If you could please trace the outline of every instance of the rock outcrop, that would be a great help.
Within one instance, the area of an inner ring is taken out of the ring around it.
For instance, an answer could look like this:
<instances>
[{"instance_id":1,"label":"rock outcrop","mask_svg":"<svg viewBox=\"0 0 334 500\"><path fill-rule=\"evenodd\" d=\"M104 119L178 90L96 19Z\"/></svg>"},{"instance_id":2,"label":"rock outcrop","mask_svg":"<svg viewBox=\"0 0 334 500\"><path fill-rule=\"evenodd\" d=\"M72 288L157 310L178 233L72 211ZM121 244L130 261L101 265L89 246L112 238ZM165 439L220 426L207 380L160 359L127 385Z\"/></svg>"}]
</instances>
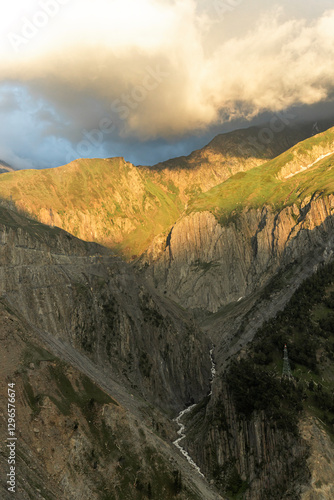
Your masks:
<instances>
[{"instance_id":1,"label":"rock outcrop","mask_svg":"<svg viewBox=\"0 0 334 500\"><path fill-rule=\"evenodd\" d=\"M172 426L159 411L121 387L115 399L115 386L99 366L95 368L96 382L91 377L91 363L82 356L84 362L79 369L77 363L79 358L75 350L63 345L69 360L57 356L52 350L44 349L40 333L11 312L4 299L0 299L0 375L3 382L0 388L0 421L1 435L4 440L7 436L7 421L8 383L15 384L15 401L16 445L11 457L15 456L15 493L8 491L7 476L9 472L8 449L3 445L0 454L0 496L2 500L9 500L14 497L20 500L41 499L56 500L143 500L150 498L174 499L177 493L179 500L217 500L221 498L198 476L193 477L191 468L186 466L167 437L172 431Z\"/></svg>"},{"instance_id":2,"label":"rock outcrop","mask_svg":"<svg viewBox=\"0 0 334 500\"><path fill-rule=\"evenodd\" d=\"M295 498L299 498L302 487L308 481L308 471L306 463L309 454L306 442L287 430L279 429L271 422L263 411L256 412L248 420L237 411L229 386L219 378L214 385L213 395L206 406L200 406L188 423L188 433L187 448L200 465L205 475L210 478L226 492L238 494L245 500L262 500L266 499L279 500Z\"/></svg>"},{"instance_id":3,"label":"rock outcrop","mask_svg":"<svg viewBox=\"0 0 334 500\"><path fill-rule=\"evenodd\" d=\"M320 499L327 500L331 500L334 496L334 485L333 481L334 473L334 445L332 440L328 435L322 423L314 417L310 417L302 420L300 425L301 429L301 434L310 448L310 455L308 459L308 464L311 474L311 478L310 485L303 488L301 498L303 500L316 500Z\"/></svg>"},{"instance_id":4,"label":"rock outcrop","mask_svg":"<svg viewBox=\"0 0 334 500\"><path fill-rule=\"evenodd\" d=\"M265 206L261 209L245 209L237 218L226 225L221 225L211 212L193 213L180 219L172 228L166 239L158 238L145 253L138 265L146 276L150 278L159 291L170 297L186 308L198 309L214 313L225 305L250 295L267 283L270 278L280 269L287 267L311 253L321 252L326 260L332 253L334 201L333 194L326 197L315 195L310 199L306 199L299 208L294 204L276 212L271 206Z\"/></svg>"},{"instance_id":5,"label":"rock outcrop","mask_svg":"<svg viewBox=\"0 0 334 500\"><path fill-rule=\"evenodd\" d=\"M208 355L203 361L203 351L209 352L209 343L189 316L166 299L160 298L142 282L137 280L129 265L106 253L106 249L85 243L58 229L45 226L2 209L2 220L7 219L0 227L0 293L13 310L33 326L71 345L88 356L93 361L104 368L105 374L114 374L154 404L173 414L192 398L197 400L207 392L210 375L210 361Z\"/></svg>"}]
</instances>

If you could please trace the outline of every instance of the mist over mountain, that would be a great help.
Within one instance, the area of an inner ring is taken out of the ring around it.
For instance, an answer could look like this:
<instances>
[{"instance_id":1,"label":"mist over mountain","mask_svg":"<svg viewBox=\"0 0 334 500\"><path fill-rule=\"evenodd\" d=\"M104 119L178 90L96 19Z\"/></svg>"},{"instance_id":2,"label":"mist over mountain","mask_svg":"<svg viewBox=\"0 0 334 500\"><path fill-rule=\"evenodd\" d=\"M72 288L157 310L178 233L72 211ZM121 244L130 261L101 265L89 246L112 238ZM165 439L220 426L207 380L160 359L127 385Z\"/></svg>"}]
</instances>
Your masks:
<instances>
[{"instance_id":1,"label":"mist over mountain","mask_svg":"<svg viewBox=\"0 0 334 500\"><path fill-rule=\"evenodd\" d=\"M20 168L43 168L58 166L80 158L123 156L134 164L153 164L173 156L187 154L202 146L218 133L261 124L280 113L293 112L296 120L310 119L316 121L333 109L333 7L330 0L321 0L306 6L299 0L277 2L258 0L252 4L236 1L231 5L215 0L182 0L178 1L136 0L97 0L94 5L89 1L61 3L55 0L44 7L32 0L18 0L9 7L0 27L2 36L1 45L0 119L3 124L0 140L0 157Z\"/></svg>"}]
</instances>

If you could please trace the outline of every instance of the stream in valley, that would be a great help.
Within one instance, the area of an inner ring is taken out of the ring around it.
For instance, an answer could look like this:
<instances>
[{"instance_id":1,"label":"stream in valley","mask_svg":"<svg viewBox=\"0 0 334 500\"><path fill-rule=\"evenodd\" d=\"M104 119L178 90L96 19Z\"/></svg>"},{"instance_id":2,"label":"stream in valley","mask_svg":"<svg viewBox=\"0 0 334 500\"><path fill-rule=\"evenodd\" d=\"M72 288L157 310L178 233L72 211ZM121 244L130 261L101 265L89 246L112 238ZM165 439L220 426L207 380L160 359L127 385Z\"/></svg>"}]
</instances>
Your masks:
<instances>
[{"instance_id":1,"label":"stream in valley","mask_svg":"<svg viewBox=\"0 0 334 500\"><path fill-rule=\"evenodd\" d=\"M197 471L203 478L204 476L200 469L190 456L186 450L179 443L186 437L185 430L185 425L181 422L185 414L190 413L192 409L196 407L197 403L196 403L179 412L179 414L174 420L179 427L179 429L176 433L180 436L172 443L180 450L180 452L184 455L187 460ZM213 357L214 345L210 351L211 370L210 389L209 396L213 395L212 394L212 386L216 373L216 365Z\"/></svg>"}]
</instances>

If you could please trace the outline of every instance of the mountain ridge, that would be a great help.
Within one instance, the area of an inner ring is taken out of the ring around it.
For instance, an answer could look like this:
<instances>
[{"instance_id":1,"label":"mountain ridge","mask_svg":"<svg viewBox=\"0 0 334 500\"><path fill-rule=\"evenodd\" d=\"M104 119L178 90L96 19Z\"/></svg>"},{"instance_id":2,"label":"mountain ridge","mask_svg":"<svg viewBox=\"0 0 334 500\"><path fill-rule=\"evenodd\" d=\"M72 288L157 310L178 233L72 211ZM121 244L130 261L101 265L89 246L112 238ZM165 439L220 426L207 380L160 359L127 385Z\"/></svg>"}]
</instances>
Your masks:
<instances>
[{"instance_id":1,"label":"mountain ridge","mask_svg":"<svg viewBox=\"0 0 334 500\"><path fill-rule=\"evenodd\" d=\"M153 167L135 166L121 158L84 160L77 160L67 165L53 169L35 170L25 170L3 174L0 178L0 196L9 208L16 208L46 224L56 225L87 241L94 241L112 248L129 260L141 255L158 235L170 230L171 225L180 217L191 201L229 178L235 173L251 170L279 151L283 151L289 143L293 144L310 131L308 126L301 129L285 127L269 145L262 144L261 156L247 140L262 129L253 127L218 136L202 149L194 152L185 159L176 159L161 163Z\"/></svg>"},{"instance_id":2,"label":"mountain ridge","mask_svg":"<svg viewBox=\"0 0 334 500\"><path fill-rule=\"evenodd\" d=\"M206 179L207 192L186 194L190 176L177 180L184 170L137 168L120 158L101 160L80 160L57 169L3 174L0 178L0 192L3 198L0 210L0 311L4 349L2 364L16 378L21 409L20 431L27 436L19 459L25 483L18 483L24 500L38 487L43 496L100 500L178 498L186 500L237 498L264 500L269 486L271 498L284 499L326 492L326 485L310 483L310 474L327 482L316 463L323 452L330 458L334 451L327 437L307 456L305 439L320 435L320 422L314 414L300 430L297 424L302 395L309 387L285 386L289 397L284 403L279 371L281 342L268 323L286 306L296 308L292 293L309 276L317 284L317 269L334 260L334 206L332 156L333 129L298 144L276 158L233 175L209 189L209 184L226 175L226 164L216 176L213 157L211 174ZM128 251L147 249L130 264L109 248L78 239L56 225L67 219L70 228L93 227L87 216L93 214L96 219L106 217L99 229L102 235L111 220L119 219L118 231L134 237ZM312 325L312 337L322 335L321 348L330 360L333 341L317 328L331 328L332 314L320 304L312 321L327 320ZM192 469L173 444L177 436L176 414L186 407L191 408L182 419L185 450L205 474L205 481ZM275 338L275 374L263 368ZM331 274L324 269L326 302L331 305ZM289 341L304 350L309 345L297 330ZM263 329L263 348L254 349L257 333ZM41 207L48 225L32 219L33 214L41 215ZM329 401L327 387L319 401ZM131 219L138 226L126 228ZM68 450L64 460L59 451ZM329 475L334 468L329 458ZM317 372L309 376L317 382ZM197 170L207 171L203 163ZM326 413L330 424L331 408ZM290 403L296 411L288 412Z\"/></svg>"},{"instance_id":3,"label":"mountain ridge","mask_svg":"<svg viewBox=\"0 0 334 500\"><path fill-rule=\"evenodd\" d=\"M4 161L0 159L0 174L14 171L15 170L11 165Z\"/></svg>"}]
</instances>

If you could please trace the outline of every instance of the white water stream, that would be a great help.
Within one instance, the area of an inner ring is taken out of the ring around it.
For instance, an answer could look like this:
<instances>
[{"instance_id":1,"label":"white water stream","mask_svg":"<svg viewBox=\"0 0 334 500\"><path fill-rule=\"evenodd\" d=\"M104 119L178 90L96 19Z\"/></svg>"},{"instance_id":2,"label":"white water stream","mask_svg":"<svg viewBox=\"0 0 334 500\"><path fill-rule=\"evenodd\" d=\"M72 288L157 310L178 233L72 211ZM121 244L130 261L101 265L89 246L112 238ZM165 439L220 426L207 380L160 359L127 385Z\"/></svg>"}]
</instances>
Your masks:
<instances>
[{"instance_id":1,"label":"white water stream","mask_svg":"<svg viewBox=\"0 0 334 500\"><path fill-rule=\"evenodd\" d=\"M204 476L200 469L197 465L189 455L187 451L179 443L186 437L185 430L185 426L181 421L184 415L191 412L193 408L198 404L196 403L179 412L181 413L173 420L178 424L179 428L177 433L180 437L176 439L173 443L180 451L184 455L187 460L203 478ZM216 366L213 359L213 354L214 346L210 351L211 368L210 391L209 396L213 395L212 394L212 385L214 378L216 374Z\"/></svg>"},{"instance_id":2,"label":"white water stream","mask_svg":"<svg viewBox=\"0 0 334 500\"><path fill-rule=\"evenodd\" d=\"M183 416L187 413L191 412L191 411L196 405L195 403L184 410L183 409L175 420L176 422L179 426L180 427L177 433L180 437L173 442L173 443L180 451L185 457L189 463L193 466L202 477L204 477L204 476L200 469L192 459L189 455L187 451L179 444L181 440L182 440L186 437L184 424L182 424L181 420Z\"/></svg>"},{"instance_id":3,"label":"white water stream","mask_svg":"<svg viewBox=\"0 0 334 500\"><path fill-rule=\"evenodd\" d=\"M214 361L213 356L214 347L212 347L210 351L211 370L211 376L210 391L209 396L213 395L212 394L212 387L213 381L215 377L216 373L216 365Z\"/></svg>"}]
</instances>

